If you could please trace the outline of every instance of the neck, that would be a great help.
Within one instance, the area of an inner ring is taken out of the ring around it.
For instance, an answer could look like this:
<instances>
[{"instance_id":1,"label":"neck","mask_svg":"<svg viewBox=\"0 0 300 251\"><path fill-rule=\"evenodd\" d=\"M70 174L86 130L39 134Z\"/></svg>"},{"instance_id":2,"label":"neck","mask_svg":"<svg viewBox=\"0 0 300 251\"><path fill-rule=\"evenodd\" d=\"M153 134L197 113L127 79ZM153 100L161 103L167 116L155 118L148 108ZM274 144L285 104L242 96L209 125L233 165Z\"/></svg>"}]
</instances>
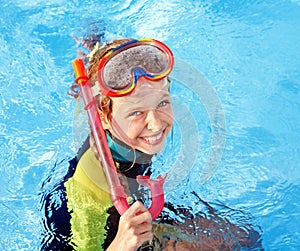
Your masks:
<instances>
[{"instance_id":1,"label":"neck","mask_svg":"<svg viewBox=\"0 0 300 251\"><path fill-rule=\"evenodd\" d=\"M118 162L131 164L134 163L134 164L149 165L151 164L151 160L153 156L145 153L138 150L134 149L115 137L114 138L111 134L107 132L106 135L109 147L111 151L113 158Z\"/></svg>"}]
</instances>

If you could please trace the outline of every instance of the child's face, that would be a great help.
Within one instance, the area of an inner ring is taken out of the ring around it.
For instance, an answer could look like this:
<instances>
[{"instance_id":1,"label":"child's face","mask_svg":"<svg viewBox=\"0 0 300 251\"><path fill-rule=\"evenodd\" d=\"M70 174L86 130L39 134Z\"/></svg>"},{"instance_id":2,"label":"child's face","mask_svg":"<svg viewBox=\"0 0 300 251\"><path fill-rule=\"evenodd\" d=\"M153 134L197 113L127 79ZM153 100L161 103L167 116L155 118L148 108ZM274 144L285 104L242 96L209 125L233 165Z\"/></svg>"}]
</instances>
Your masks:
<instances>
[{"instance_id":1,"label":"child's face","mask_svg":"<svg viewBox=\"0 0 300 251\"><path fill-rule=\"evenodd\" d=\"M112 134L133 148L149 154L154 154L162 150L164 146L167 134L169 133L173 123L173 111L166 78L159 81L150 81L143 78L140 78L134 91L130 94L124 97L112 98L113 104L112 113L110 118L111 122L108 128Z\"/></svg>"}]
</instances>

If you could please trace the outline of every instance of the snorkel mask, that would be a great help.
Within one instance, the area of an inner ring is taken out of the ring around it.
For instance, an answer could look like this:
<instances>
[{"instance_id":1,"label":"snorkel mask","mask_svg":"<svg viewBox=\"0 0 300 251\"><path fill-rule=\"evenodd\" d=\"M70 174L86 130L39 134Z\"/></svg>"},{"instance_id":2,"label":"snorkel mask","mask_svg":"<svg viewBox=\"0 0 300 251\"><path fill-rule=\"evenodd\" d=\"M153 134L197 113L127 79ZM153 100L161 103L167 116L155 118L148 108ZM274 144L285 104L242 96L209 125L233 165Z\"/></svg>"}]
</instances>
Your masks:
<instances>
[{"instance_id":1,"label":"snorkel mask","mask_svg":"<svg viewBox=\"0 0 300 251\"><path fill-rule=\"evenodd\" d=\"M157 81L162 79L169 75L174 65L174 58L170 49L160 41L152 39L141 39L139 40L133 40L123 44L105 54L99 63L97 79L102 93L104 95L112 97L121 97L130 94L134 89L139 78L142 77L153 81Z\"/></svg>"},{"instance_id":2,"label":"snorkel mask","mask_svg":"<svg viewBox=\"0 0 300 251\"><path fill-rule=\"evenodd\" d=\"M165 45L157 40L149 39L141 39L127 42L108 52L101 60L98 67L98 82L102 95L113 97L118 97L127 95L133 91L139 78L143 77L152 81L164 79L171 72L174 62L173 55L170 49ZM129 207L124 190L120 183L115 165L110 151L97 108L96 100L93 94L92 87L87 76L84 65L83 60L79 59L75 59L72 63L75 72L76 82L80 87L81 94L82 94L89 119L89 123L92 130L100 159L110 190L111 197L115 207L121 216ZM155 180L151 180L149 176L138 175L137 182L142 185L149 187L150 189L152 201L149 211L153 220L157 218L161 212L164 206L164 196L163 187L166 177L163 179L161 175Z\"/></svg>"}]
</instances>

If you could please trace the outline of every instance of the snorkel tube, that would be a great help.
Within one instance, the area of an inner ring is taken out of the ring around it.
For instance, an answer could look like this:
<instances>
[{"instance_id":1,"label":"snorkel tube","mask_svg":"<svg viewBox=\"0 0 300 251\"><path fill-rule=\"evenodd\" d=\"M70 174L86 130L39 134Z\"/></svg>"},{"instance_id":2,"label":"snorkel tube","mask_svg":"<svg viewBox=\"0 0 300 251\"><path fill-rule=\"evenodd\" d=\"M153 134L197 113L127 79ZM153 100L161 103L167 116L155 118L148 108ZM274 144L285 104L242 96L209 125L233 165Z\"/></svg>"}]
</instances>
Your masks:
<instances>
[{"instance_id":1,"label":"snorkel tube","mask_svg":"<svg viewBox=\"0 0 300 251\"><path fill-rule=\"evenodd\" d=\"M121 186L116 167L109 148L106 137L97 108L96 101L92 91L92 87L86 73L85 67L82 59L76 59L71 62L75 72L76 82L79 86L84 102L86 110L88 114L89 122L95 141L100 159L110 190L112 201L119 214L121 215L130 207L127 201L125 192L123 187ZM142 185L149 187L151 193L152 203L148 210L152 216L152 220L154 220L159 216L164 206L164 196L163 187L166 177L158 176L157 180L151 180L149 176L138 175L137 178L137 182Z\"/></svg>"}]
</instances>

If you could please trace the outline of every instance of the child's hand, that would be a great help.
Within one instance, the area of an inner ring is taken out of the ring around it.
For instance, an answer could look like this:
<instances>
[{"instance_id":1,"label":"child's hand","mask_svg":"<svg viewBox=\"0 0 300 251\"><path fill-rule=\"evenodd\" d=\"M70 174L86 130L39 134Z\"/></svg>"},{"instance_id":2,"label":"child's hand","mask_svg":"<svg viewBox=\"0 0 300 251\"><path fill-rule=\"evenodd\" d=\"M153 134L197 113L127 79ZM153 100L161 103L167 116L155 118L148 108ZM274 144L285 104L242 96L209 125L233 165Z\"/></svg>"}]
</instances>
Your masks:
<instances>
[{"instance_id":1,"label":"child's hand","mask_svg":"<svg viewBox=\"0 0 300 251\"><path fill-rule=\"evenodd\" d=\"M107 250L116 250L120 251L124 250L128 251L135 250L140 246L146 241L153 239L152 228L152 219L151 215L146 208L141 202L137 201L120 217L119 226L117 234L114 240L111 244Z\"/></svg>"}]
</instances>

